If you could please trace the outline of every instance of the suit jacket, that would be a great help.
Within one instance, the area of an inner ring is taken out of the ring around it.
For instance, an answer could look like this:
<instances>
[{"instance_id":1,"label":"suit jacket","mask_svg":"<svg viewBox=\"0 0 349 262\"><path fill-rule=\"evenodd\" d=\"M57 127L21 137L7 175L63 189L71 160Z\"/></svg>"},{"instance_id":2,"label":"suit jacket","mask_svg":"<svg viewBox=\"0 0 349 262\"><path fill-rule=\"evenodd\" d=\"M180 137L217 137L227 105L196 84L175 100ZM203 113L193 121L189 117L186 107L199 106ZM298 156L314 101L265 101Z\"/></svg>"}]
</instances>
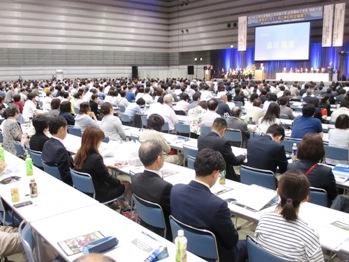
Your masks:
<instances>
[{"instance_id":1,"label":"suit jacket","mask_svg":"<svg viewBox=\"0 0 349 262\"><path fill-rule=\"evenodd\" d=\"M328 201L329 207L337 194L336 182L331 168L320 164L317 164L315 168L307 176L311 186L314 187L321 188L327 191ZM303 160L298 160L288 165L288 170L294 171L297 170L306 173L315 163L311 161Z\"/></svg>"},{"instance_id":2,"label":"suit jacket","mask_svg":"<svg viewBox=\"0 0 349 262\"><path fill-rule=\"evenodd\" d=\"M278 167L280 173L284 173L287 169L288 162L286 157L285 150L283 145L275 142L269 135L262 135L264 136L259 136L251 138L248 142L247 149L247 161L248 159L247 165L251 167L273 171L275 173Z\"/></svg>"},{"instance_id":3,"label":"suit jacket","mask_svg":"<svg viewBox=\"0 0 349 262\"><path fill-rule=\"evenodd\" d=\"M237 181L238 179L235 173L233 166L240 165L242 164L245 158L244 156L240 156L236 157L233 153L231 147L231 146L228 141L220 137L217 133L213 132L211 132L205 136L200 136L198 139L198 151L199 151L205 148L209 148L220 152L222 155L226 163L226 176L228 179L232 179Z\"/></svg>"},{"instance_id":4,"label":"suit jacket","mask_svg":"<svg viewBox=\"0 0 349 262\"><path fill-rule=\"evenodd\" d=\"M191 181L188 185L180 184L174 185L171 192L171 213L174 217L182 222L195 227L209 230L214 233L216 238L220 260L221 262L230 261L235 261L236 247L238 239L238 233L234 227L226 201L223 200L211 193L210 189L204 185L196 181Z\"/></svg>"},{"instance_id":5,"label":"suit jacket","mask_svg":"<svg viewBox=\"0 0 349 262\"><path fill-rule=\"evenodd\" d=\"M144 173L137 174L131 178L132 184L132 191L138 196L146 200L159 204L162 208L164 213L167 230L166 238L172 241L172 236L169 223L170 207L170 197L172 185L164 180L157 174L151 171L145 170ZM146 225L148 228L157 233L161 234L163 233L150 226L151 225Z\"/></svg>"},{"instance_id":6,"label":"suit jacket","mask_svg":"<svg viewBox=\"0 0 349 262\"><path fill-rule=\"evenodd\" d=\"M73 160L70 154L66 149L62 143L58 140L54 138L51 138L45 142L42 152L42 161L49 165L55 165L59 168L60 174L64 182L72 186L72 182L70 172L70 167L73 167Z\"/></svg>"},{"instance_id":7,"label":"suit jacket","mask_svg":"<svg viewBox=\"0 0 349 262\"><path fill-rule=\"evenodd\" d=\"M64 112L62 113L61 111L60 116L62 117L66 120L68 125L74 126L75 124L75 119L73 114L68 112Z\"/></svg>"},{"instance_id":8,"label":"suit jacket","mask_svg":"<svg viewBox=\"0 0 349 262\"><path fill-rule=\"evenodd\" d=\"M78 171L85 172L91 175L93 182L95 190L96 195L95 199L101 202L106 202L116 198L120 196L124 191L124 187L119 180L110 175L107 168L104 164L102 156L98 152L92 151L87 156L83 164L81 169L77 169Z\"/></svg>"},{"instance_id":9,"label":"suit jacket","mask_svg":"<svg viewBox=\"0 0 349 262\"><path fill-rule=\"evenodd\" d=\"M226 113L230 114L228 113L230 113L230 109L228 105L225 103L221 101L218 105L217 110L216 109L217 114L221 115L222 116Z\"/></svg>"},{"instance_id":10,"label":"suit jacket","mask_svg":"<svg viewBox=\"0 0 349 262\"><path fill-rule=\"evenodd\" d=\"M43 149L43 145L44 147L45 142L49 140L49 136L48 138L45 134L34 134L30 139L29 143L30 149L41 152Z\"/></svg>"}]
</instances>

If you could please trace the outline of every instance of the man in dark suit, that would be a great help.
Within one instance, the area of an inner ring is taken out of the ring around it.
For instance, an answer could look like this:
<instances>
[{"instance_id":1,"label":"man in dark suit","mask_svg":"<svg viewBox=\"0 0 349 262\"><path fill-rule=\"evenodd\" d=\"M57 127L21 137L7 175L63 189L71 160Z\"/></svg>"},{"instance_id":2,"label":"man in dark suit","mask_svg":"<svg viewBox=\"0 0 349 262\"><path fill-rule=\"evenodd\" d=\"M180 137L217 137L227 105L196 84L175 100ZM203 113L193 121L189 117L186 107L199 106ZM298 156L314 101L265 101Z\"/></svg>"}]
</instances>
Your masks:
<instances>
[{"instance_id":1,"label":"man in dark suit","mask_svg":"<svg viewBox=\"0 0 349 262\"><path fill-rule=\"evenodd\" d=\"M42 152L42 161L49 165L54 165L58 167L61 176L63 181L68 184L72 186L72 182L70 172L70 167L73 167L73 160L70 154L66 149L62 141L66 137L67 133L67 123L65 119L61 117L52 117L49 122L49 130L52 136L49 140L45 142Z\"/></svg>"},{"instance_id":2,"label":"man in dark suit","mask_svg":"<svg viewBox=\"0 0 349 262\"><path fill-rule=\"evenodd\" d=\"M229 142L223 138L225 132L227 128L227 123L225 119L221 118L216 118L213 123L212 128L212 132L211 132L205 136L200 136L198 139L198 152L205 148L209 148L220 152L225 160L226 166L226 177L233 180L237 181L239 180L235 173L233 166L241 165L245 161L245 156L241 155L237 156L237 157L233 154L231 146Z\"/></svg>"},{"instance_id":3,"label":"man in dark suit","mask_svg":"<svg viewBox=\"0 0 349 262\"><path fill-rule=\"evenodd\" d=\"M171 192L171 213L175 218L184 223L197 228L210 230L216 237L219 256L220 261L244 261L246 251L243 242L238 242L238 233L233 224L230 215L230 211L226 202L212 193L210 189L216 182L219 177L221 172L225 169L225 161L220 153L211 149L207 148L198 152L194 165L196 176L188 185L182 184L174 185Z\"/></svg>"},{"instance_id":4,"label":"man in dark suit","mask_svg":"<svg viewBox=\"0 0 349 262\"><path fill-rule=\"evenodd\" d=\"M287 160L284 147L281 143L284 138L285 134L284 128L276 124L270 126L267 130L267 135L257 136L250 139L247 146L247 154L248 166L261 169L270 170L276 173L278 167L278 172L283 173L287 170Z\"/></svg>"},{"instance_id":5,"label":"man in dark suit","mask_svg":"<svg viewBox=\"0 0 349 262\"><path fill-rule=\"evenodd\" d=\"M142 143L138 151L139 157L145 168L144 172L136 175L132 177L132 191L138 196L144 199L158 204L162 207L164 214L167 229L166 238L172 241L172 237L168 218L170 213L170 196L172 185L169 183L163 180L161 175L159 171L162 167L164 162L164 158L162 149L161 145L157 141L149 140ZM142 221L142 225L143 225L151 230L156 233L163 235L163 231L149 225Z\"/></svg>"}]
</instances>

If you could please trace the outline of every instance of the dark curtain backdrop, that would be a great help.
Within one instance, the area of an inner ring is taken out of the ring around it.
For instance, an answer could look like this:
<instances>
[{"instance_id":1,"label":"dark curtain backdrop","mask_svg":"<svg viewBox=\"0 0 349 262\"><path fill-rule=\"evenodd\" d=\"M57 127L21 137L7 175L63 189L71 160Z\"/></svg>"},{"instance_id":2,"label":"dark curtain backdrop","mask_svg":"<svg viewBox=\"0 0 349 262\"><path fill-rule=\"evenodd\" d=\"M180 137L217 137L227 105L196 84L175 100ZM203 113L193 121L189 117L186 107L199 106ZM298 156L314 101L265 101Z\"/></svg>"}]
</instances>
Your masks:
<instances>
[{"instance_id":1,"label":"dark curtain backdrop","mask_svg":"<svg viewBox=\"0 0 349 262\"><path fill-rule=\"evenodd\" d=\"M275 72L282 72L284 68L290 69L291 67L296 68L305 67L309 69L312 68L316 69L319 68L327 68L331 65L335 71L339 71L346 76L347 80L349 77L349 54L340 55L339 52L342 51L349 53L349 43L347 43L342 47L335 47L325 48L321 47L321 43L313 43L310 45L309 60L305 61L267 61L263 62L267 77L268 78L275 78ZM226 72L230 68L235 69L244 68L254 64L259 67L260 62L254 62L254 47L249 47L245 52L239 52L236 48L232 48L217 50L213 50L211 53L211 62L215 69L217 77L223 68Z\"/></svg>"}]
</instances>

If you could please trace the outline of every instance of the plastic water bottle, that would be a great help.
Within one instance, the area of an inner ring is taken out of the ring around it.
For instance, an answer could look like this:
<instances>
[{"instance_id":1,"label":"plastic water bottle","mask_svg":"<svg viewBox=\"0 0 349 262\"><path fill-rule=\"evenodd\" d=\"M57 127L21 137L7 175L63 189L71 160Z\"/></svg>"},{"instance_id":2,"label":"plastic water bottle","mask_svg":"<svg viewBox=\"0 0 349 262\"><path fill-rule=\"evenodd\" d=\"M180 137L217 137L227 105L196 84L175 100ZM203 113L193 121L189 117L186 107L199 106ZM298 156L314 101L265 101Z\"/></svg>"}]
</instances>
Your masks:
<instances>
[{"instance_id":1,"label":"plastic water bottle","mask_svg":"<svg viewBox=\"0 0 349 262\"><path fill-rule=\"evenodd\" d=\"M28 176L32 176L33 174L33 163L31 158L29 154L28 153L26 154L27 156L25 160L26 166L26 175Z\"/></svg>"},{"instance_id":2,"label":"plastic water bottle","mask_svg":"<svg viewBox=\"0 0 349 262\"><path fill-rule=\"evenodd\" d=\"M297 154L297 144L295 143L293 143L292 148L292 160L296 160Z\"/></svg>"},{"instance_id":3,"label":"plastic water bottle","mask_svg":"<svg viewBox=\"0 0 349 262\"><path fill-rule=\"evenodd\" d=\"M4 149L2 145L0 145L0 161L5 161Z\"/></svg>"},{"instance_id":4,"label":"plastic water bottle","mask_svg":"<svg viewBox=\"0 0 349 262\"><path fill-rule=\"evenodd\" d=\"M176 262L186 262L187 260L187 253L186 255L187 247L187 240L185 236L184 235L184 231L182 230L178 230L177 236L175 240L176 252Z\"/></svg>"}]
</instances>

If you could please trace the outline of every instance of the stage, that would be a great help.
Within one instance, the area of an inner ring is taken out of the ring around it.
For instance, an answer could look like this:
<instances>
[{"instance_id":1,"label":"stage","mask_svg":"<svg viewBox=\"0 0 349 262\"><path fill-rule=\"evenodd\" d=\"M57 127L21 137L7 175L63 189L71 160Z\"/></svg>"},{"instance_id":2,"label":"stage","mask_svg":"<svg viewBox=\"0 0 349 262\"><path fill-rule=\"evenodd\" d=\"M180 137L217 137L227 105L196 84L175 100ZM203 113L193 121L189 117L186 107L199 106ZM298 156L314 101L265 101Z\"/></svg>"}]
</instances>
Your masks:
<instances>
[{"instance_id":1,"label":"stage","mask_svg":"<svg viewBox=\"0 0 349 262\"><path fill-rule=\"evenodd\" d=\"M288 72L290 73L276 73L276 80L291 81L307 82L311 81L316 82L329 82L330 80L330 74L328 73L294 73Z\"/></svg>"}]
</instances>

